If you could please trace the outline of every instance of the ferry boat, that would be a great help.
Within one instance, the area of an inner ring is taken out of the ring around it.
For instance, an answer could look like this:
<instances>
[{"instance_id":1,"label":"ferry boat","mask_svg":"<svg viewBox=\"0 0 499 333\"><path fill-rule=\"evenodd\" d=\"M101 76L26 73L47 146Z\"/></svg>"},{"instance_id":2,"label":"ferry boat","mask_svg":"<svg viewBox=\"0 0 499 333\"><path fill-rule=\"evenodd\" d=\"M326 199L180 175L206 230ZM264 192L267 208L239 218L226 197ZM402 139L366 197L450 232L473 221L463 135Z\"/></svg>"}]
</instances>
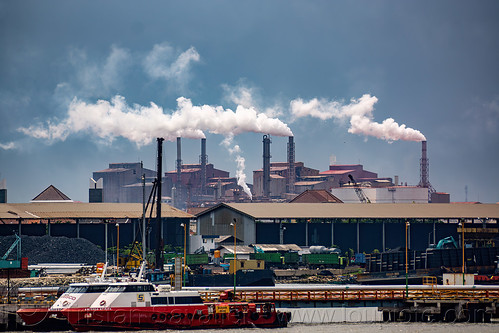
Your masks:
<instances>
[{"instance_id":1,"label":"ferry boat","mask_svg":"<svg viewBox=\"0 0 499 333\"><path fill-rule=\"evenodd\" d=\"M70 284L68 289L58 298L54 304L48 308L38 308L40 307L18 309L17 313L23 321L26 328L37 331L61 331L70 330L71 327L60 310L73 307L78 308L90 306L100 294L106 290L112 281L105 279L105 273L107 269L107 264L106 264L101 275L96 278L96 280L83 283L76 283Z\"/></svg>"},{"instance_id":2,"label":"ferry boat","mask_svg":"<svg viewBox=\"0 0 499 333\"><path fill-rule=\"evenodd\" d=\"M66 308L61 311L75 331L104 330L139 330L152 329L156 330L173 329L196 329L248 327L286 327L290 317L290 313L282 313L276 310L274 303L251 303L232 301L227 297L211 303L204 303L197 291L171 291L168 285L160 285L157 290L151 283L144 282L111 283L107 290L96 299L91 306L84 308Z\"/></svg>"},{"instance_id":3,"label":"ferry boat","mask_svg":"<svg viewBox=\"0 0 499 333\"><path fill-rule=\"evenodd\" d=\"M92 282L88 283L78 283L70 284L69 288L63 293L51 307L47 308L26 308L20 309L16 312L24 322L24 326L32 330L41 331L55 331L70 330L71 327L67 321L66 317L62 314L61 310L73 307L78 308L90 306L109 286L109 282Z\"/></svg>"}]
</instances>

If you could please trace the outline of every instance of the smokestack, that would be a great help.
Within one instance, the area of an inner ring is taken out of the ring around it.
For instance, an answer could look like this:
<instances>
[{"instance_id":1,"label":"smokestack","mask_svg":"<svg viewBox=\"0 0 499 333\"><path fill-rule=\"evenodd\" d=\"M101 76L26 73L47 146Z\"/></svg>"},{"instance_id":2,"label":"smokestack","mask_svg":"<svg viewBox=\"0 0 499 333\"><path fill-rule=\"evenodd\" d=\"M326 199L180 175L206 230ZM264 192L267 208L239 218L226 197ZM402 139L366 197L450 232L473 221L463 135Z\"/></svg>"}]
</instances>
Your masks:
<instances>
[{"instance_id":1,"label":"smokestack","mask_svg":"<svg viewBox=\"0 0 499 333\"><path fill-rule=\"evenodd\" d=\"M206 183L207 179L206 174L207 156L206 151L206 138L202 138L201 141L201 154L200 158L201 172L201 194L206 194Z\"/></svg>"},{"instance_id":2,"label":"smokestack","mask_svg":"<svg viewBox=\"0 0 499 333\"><path fill-rule=\"evenodd\" d=\"M296 178L295 177L295 151L294 138L293 136L289 136L288 147L288 156L287 160L288 164L288 170L287 187L287 192L290 193L294 193L295 191L295 186L294 186Z\"/></svg>"},{"instance_id":3,"label":"smokestack","mask_svg":"<svg viewBox=\"0 0 499 333\"><path fill-rule=\"evenodd\" d=\"M420 179L419 186L422 187L428 187L429 181L429 176L428 172L429 166L429 162L427 158L427 143L426 141L422 141L422 156L420 160Z\"/></svg>"},{"instance_id":4,"label":"smokestack","mask_svg":"<svg viewBox=\"0 0 499 333\"><path fill-rule=\"evenodd\" d=\"M431 202L431 194L436 191L435 190L430 183L429 178L429 160L427 157L427 141L422 141L422 153L420 161L420 181L418 185L419 187L428 188L428 202Z\"/></svg>"},{"instance_id":5,"label":"smokestack","mask_svg":"<svg viewBox=\"0 0 499 333\"><path fill-rule=\"evenodd\" d=\"M161 215L161 199L162 195L161 191L162 185L162 145L165 138L157 138L157 177L156 181L157 189L156 219L157 230L156 239L156 247L155 252L156 264L156 268L161 269L163 268L162 248L163 246L162 230Z\"/></svg>"},{"instance_id":6,"label":"smokestack","mask_svg":"<svg viewBox=\"0 0 499 333\"><path fill-rule=\"evenodd\" d=\"M263 138L263 196L267 198L271 197L270 196L270 157L271 159L270 150L270 145L271 141L270 139L270 135L264 135Z\"/></svg>"},{"instance_id":7,"label":"smokestack","mask_svg":"<svg viewBox=\"0 0 499 333\"><path fill-rule=\"evenodd\" d=\"M176 142L177 140L177 150L176 171L177 176L176 183L176 196L175 200L177 204L178 205L179 205L181 201L180 198L182 192L181 190L182 186L181 183L182 169L181 148L181 137L177 137ZM177 208L179 208L177 205L176 209Z\"/></svg>"}]
</instances>

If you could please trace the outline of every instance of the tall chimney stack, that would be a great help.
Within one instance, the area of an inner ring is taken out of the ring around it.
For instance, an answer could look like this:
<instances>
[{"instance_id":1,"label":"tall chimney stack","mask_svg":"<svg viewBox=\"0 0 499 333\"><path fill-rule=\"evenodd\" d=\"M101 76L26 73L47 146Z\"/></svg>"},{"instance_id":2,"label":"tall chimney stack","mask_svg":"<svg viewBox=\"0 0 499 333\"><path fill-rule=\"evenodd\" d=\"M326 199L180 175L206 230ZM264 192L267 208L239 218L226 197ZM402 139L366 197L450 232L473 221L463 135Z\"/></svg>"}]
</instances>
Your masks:
<instances>
[{"instance_id":1,"label":"tall chimney stack","mask_svg":"<svg viewBox=\"0 0 499 333\"><path fill-rule=\"evenodd\" d=\"M179 206L181 201L180 198L181 198L182 190L181 191L182 186L181 182L182 170L181 148L181 137L177 137L177 150L176 171L177 175L176 184L176 200L177 206Z\"/></svg>"},{"instance_id":2,"label":"tall chimney stack","mask_svg":"<svg viewBox=\"0 0 499 333\"><path fill-rule=\"evenodd\" d=\"M422 155L420 161L420 181L418 185L421 187L428 187L429 181L429 173L428 175L429 169L429 162L427 156L427 143L426 141L422 141Z\"/></svg>"},{"instance_id":3,"label":"tall chimney stack","mask_svg":"<svg viewBox=\"0 0 499 333\"><path fill-rule=\"evenodd\" d=\"M271 157L270 152L270 145L271 141L270 139L270 135L264 135L263 138L263 196L267 198L271 197L270 196L270 161Z\"/></svg>"},{"instance_id":4,"label":"tall chimney stack","mask_svg":"<svg viewBox=\"0 0 499 333\"><path fill-rule=\"evenodd\" d=\"M288 159L287 157L288 167L287 190L288 193L294 193L295 191L295 186L294 186L296 178L295 175L295 151L294 138L293 136L289 136L288 147Z\"/></svg>"},{"instance_id":5,"label":"tall chimney stack","mask_svg":"<svg viewBox=\"0 0 499 333\"><path fill-rule=\"evenodd\" d=\"M429 160L427 157L427 141L422 141L422 153L420 161L420 181L418 185L420 187L427 188L428 190L428 202L431 202L431 194L436 191L435 190L430 183L429 178Z\"/></svg>"},{"instance_id":6,"label":"tall chimney stack","mask_svg":"<svg viewBox=\"0 0 499 333\"><path fill-rule=\"evenodd\" d=\"M206 172L207 159L206 148L206 138L202 138L201 141L201 154L200 158L201 172L201 194L206 194L206 183L207 179Z\"/></svg>"}]
</instances>

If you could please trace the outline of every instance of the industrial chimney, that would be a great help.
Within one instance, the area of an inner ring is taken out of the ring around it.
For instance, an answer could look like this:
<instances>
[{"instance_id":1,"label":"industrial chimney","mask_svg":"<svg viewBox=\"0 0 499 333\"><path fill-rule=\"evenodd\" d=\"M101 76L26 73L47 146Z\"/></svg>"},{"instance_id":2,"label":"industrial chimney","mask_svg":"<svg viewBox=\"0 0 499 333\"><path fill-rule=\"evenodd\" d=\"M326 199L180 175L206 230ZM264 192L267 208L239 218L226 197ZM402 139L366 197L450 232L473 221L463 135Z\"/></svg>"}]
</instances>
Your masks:
<instances>
[{"instance_id":1,"label":"industrial chimney","mask_svg":"<svg viewBox=\"0 0 499 333\"><path fill-rule=\"evenodd\" d=\"M206 153L206 138L202 138L201 141L201 154L200 158L201 172L201 194L206 194L206 183L207 179L206 172L207 159L208 157Z\"/></svg>"},{"instance_id":2,"label":"industrial chimney","mask_svg":"<svg viewBox=\"0 0 499 333\"><path fill-rule=\"evenodd\" d=\"M270 196L270 161L271 157L270 152L270 145L271 141L270 139L270 135L264 135L263 138L263 196L267 198L271 197Z\"/></svg>"},{"instance_id":3,"label":"industrial chimney","mask_svg":"<svg viewBox=\"0 0 499 333\"><path fill-rule=\"evenodd\" d=\"M287 193L294 193L295 191L295 186L294 186L296 178L295 177L295 152L294 137L290 135L288 143L288 153L287 158L288 166L287 189Z\"/></svg>"},{"instance_id":4,"label":"industrial chimney","mask_svg":"<svg viewBox=\"0 0 499 333\"><path fill-rule=\"evenodd\" d=\"M176 184L176 195L175 202L179 205L181 201L182 187L181 181L182 171L181 147L181 137L177 137L177 150L176 171L177 175Z\"/></svg>"},{"instance_id":5,"label":"industrial chimney","mask_svg":"<svg viewBox=\"0 0 499 333\"><path fill-rule=\"evenodd\" d=\"M422 156L420 160L420 181L418 185L419 187L428 188L428 201L431 202L431 193L435 192L435 190L432 186L429 181L429 160L427 157L427 141L422 141Z\"/></svg>"}]
</instances>

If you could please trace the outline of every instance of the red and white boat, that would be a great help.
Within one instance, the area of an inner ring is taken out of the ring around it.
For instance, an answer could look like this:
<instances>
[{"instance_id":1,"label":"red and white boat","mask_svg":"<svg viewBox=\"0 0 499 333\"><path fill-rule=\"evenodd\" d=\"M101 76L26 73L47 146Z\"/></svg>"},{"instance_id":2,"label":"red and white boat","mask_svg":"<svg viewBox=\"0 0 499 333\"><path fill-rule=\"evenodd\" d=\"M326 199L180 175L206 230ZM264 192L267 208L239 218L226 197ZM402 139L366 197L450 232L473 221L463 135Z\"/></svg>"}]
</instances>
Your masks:
<instances>
[{"instance_id":1,"label":"red and white boat","mask_svg":"<svg viewBox=\"0 0 499 333\"><path fill-rule=\"evenodd\" d=\"M109 286L109 282L92 282L90 283L75 283L70 285L66 292L64 292L52 306L48 308L26 308L20 309L16 312L24 322L24 326L32 330L42 331L57 330L70 330L71 328L61 310L73 307L77 308L90 306Z\"/></svg>"},{"instance_id":2,"label":"red and white boat","mask_svg":"<svg viewBox=\"0 0 499 333\"><path fill-rule=\"evenodd\" d=\"M70 330L71 327L62 313L61 310L73 307L78 308L90 306L108 287L112 281L104 279L104 275L107 269L107 265L103 268L103 273L96 280L85 283L76 283L70 284L68 289L63 293L51 307L47 308L38 308L40 307L18 309L17 313L23 321L26 328L39 331L53 331Z\"/></svg>"},{"instance_id":3,"label":"red and white boat","mask_svg":"<svg viewBox=\"0 0 499 333\"><path fill-rule=\"evenodd\" d=\"M78 331L100 330L189 329L212 328L251 327L286 327L291 314L276 311L274 303L221 302L204 303L197 291L172 291L166 286L161 286L157 289L151 284L147 282L127 282L110 284L107 290L96 299L91 306L84 308L68 308L61 311L73 328Z\"/></svg>"}]
</instances>

